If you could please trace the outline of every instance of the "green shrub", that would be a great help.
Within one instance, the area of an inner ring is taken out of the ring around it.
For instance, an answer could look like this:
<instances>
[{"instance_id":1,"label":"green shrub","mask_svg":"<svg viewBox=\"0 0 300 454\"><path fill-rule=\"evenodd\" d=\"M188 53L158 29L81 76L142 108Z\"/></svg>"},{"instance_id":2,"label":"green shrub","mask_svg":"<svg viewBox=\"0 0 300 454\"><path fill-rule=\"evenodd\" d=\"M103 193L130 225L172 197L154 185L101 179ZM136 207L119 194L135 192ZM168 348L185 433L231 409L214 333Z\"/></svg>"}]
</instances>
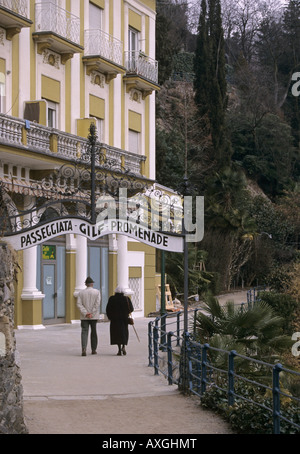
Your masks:
<instances>
[{"instance_id":1,"label":"green shrub","mask_svg":"<svg viewBox=\"0 0 300 454\"><path fill-rule=\"evenodd\" d=\"M276 314L284 319L283 330L284 328L285 333L292 334L294 329L290 326L293 319L295 311L298 305L297 301L289 294L281 293L271 291L269 292L260 292L259 298L273 308Z\"/></svg>"},{"instance_id":2,"label":"green shrub","mask_svg":"<svg viewBox=\"0 0 300 454\"><path fill-rule=\"evenodd\" d=\"M227 398L227 393L221 389L209 387L205 393L201 398L201 405L214 411L222 415L230 424L233 430L241 434L273 434L273 422L272 411L268 410L273 408L273 400L265 395L263 389L251 386L251 384L239 384L235 389L235 393L241 395L246 399L255 401L257 404L242 399L236 398L235 404L231 407L228 407ZM287 401L281 405L281 415L300 426L300 417L299 406L288 398ZM300 434L300 430L291 424L281 419L280 424L280 434Z\"/></svg>"},{"instance_id":3,"label":"green shrub","mask_svg":"<svg viewBox=\"0 0 300 454\"><path fill-rule=\"evenodd\" d=\"M281 293L285 292L289 289L291 282L291 278L289 270L284 268L283 266L276 266L269 275L267 279L269 286L271 290L277 292L281 292Z\"/></svg>"},{"instance_id":4,"label":"green shrub","mask_svg":"<svg viewBox=\"0 0 300 454\"><path fill-rule=\"evenodd\" d=\"M259 406L249 402L238 400L230 410L228 417L232 428L240 433L247 434L273 434L273 419L272 412L266 408L272 409L273 403L272 399L258 396L257 401L264 406ZM299 407L295 404L291 404L288 406L282 406L281 411L281 415L299 425L300 424ZM280 422L280 434L300 434L300 429L281 419Z\"/></svg>"},{"instance_id":5,"label":"green shrub","mask_svg":"<svg viewBox=\"0 0 300 454\"><path fill-rule=\"evenodd\" d=\"M173 71L176 73L181 73L185 74L187 73L192 75L194 71L194 53L185 52L181 52L175 55L174 54L173 63Z\"/></svg>"}]
</instances>

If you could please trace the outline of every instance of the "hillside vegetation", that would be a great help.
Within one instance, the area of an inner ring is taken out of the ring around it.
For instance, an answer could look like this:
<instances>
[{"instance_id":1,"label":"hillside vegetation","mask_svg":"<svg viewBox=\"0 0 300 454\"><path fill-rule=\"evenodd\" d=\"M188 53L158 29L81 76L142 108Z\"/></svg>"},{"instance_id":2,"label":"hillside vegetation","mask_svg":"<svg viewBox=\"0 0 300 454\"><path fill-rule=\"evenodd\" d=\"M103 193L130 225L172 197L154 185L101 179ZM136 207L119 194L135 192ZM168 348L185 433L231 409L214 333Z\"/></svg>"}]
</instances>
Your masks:
<instances>
[{"instance_id":1,"label":"hillside vegetation","mask_svg":"<svg viewBox=\"0 0 300 454\"><path fill-rule=\"evenodd\" d=\"M216 294L233 288L268 283L277 291L288 292L299 301L300 295L299 277L300 265L299 243L300 223L300 121L299 96L295 96L295 73L300 70L300 0L290 0L283 9L271 1L201 0L197 12L188 7L189 2L157 0L157 55L161 88L157 96L157 124L156 151L157 181L178 191L186 171L194 195L203 195L205 200L205 234L202 242L189 245L190 293L204 294L209 290ZM169 253L167 259L167 273L173 292L181 293L183 288L181 255Z\"/></svg>"}]
</instances>

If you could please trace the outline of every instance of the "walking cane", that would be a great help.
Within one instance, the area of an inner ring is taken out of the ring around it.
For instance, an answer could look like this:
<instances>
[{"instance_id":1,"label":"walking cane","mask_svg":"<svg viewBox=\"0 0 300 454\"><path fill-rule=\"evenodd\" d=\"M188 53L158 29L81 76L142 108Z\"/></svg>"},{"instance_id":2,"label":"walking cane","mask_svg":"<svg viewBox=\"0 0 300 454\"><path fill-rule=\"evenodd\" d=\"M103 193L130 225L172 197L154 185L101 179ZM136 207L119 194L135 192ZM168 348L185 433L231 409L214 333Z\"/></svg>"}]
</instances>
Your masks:
<instances>
[{"instance_id":1,"label":"walking cane","mask_svg":"<svg viewBox=\"0 0 300 454\"><path fill-rule=\"evenodd\" d=\"M133 328L135 332L137 338L140 343L140 340L136 330L134 326L134 322L130 325L134 327ZM129 311L130 311L129 303L129 299L130 298L126 297L127 298L127 302ZM131 318L132 318L130 313L129 316Z\"/></svg>"},{"instance_id":2,"label":"walking cane","mask_svg":"<svg viewBox=\"0 0 300 454\"><path fill-rule=\"evenodd\" d=\"M140 343L140 340L136 330L134 326L135 325L132 325L135 332L137 338Z\"/></svg>"}]
</instances>

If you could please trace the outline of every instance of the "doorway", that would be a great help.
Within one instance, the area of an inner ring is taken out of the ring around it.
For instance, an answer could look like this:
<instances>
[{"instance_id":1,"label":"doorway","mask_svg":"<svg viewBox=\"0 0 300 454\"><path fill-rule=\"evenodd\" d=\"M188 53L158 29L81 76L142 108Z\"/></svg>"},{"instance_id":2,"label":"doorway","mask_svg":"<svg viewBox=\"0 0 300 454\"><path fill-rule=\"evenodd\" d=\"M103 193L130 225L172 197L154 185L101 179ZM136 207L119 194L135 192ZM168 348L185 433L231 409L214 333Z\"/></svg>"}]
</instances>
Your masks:
<instances>
[{"instance_id":1,"label":"doorway","mask_svg":"<svg viewBox=\"0 0 300 454\"><path fill-rule=\"evenodd\" d=\"M106 312L106 307L108 300L109 294L108 287L109 289L108 262L108 249L107 240L104 238L96 242L92 242L88 241L88 258L87 268L88 274L94 281L94 288L100 290L101 294L101 298L100 313L103 314Z\"/></svg>"},{"instance_id":2,"label":"doorway","mask_svg":"<svg viewBox=\"0 0 300 454\"><path fill-rule=\"evenodd\" d=\"M43 321L44 325L51 324L65 323L66 306L65 301L65 246L57 244L52 244L44 243L41 248L41 275L42 291L45 296L43 300Z\"/></svg>"}]
</instances>

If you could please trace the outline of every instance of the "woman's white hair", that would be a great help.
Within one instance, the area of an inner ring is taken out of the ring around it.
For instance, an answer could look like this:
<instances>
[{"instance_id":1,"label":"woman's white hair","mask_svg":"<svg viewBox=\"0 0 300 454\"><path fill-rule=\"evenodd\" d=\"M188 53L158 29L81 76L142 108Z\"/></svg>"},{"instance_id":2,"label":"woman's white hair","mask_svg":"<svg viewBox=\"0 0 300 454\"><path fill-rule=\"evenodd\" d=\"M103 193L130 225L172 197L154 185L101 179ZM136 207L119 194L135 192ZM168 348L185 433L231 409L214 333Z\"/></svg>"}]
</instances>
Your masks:
<instances>
[{"instance_id":1,"label":"woman's white hair","mask_svg":"<svg viewBox=\"0 0 300 454\"><path fill-rule=\"evenodd\" d=\"M124 288L121 286L117 286L115 290L115 293L124 293Z\"/></svg>"}]
</instances>

